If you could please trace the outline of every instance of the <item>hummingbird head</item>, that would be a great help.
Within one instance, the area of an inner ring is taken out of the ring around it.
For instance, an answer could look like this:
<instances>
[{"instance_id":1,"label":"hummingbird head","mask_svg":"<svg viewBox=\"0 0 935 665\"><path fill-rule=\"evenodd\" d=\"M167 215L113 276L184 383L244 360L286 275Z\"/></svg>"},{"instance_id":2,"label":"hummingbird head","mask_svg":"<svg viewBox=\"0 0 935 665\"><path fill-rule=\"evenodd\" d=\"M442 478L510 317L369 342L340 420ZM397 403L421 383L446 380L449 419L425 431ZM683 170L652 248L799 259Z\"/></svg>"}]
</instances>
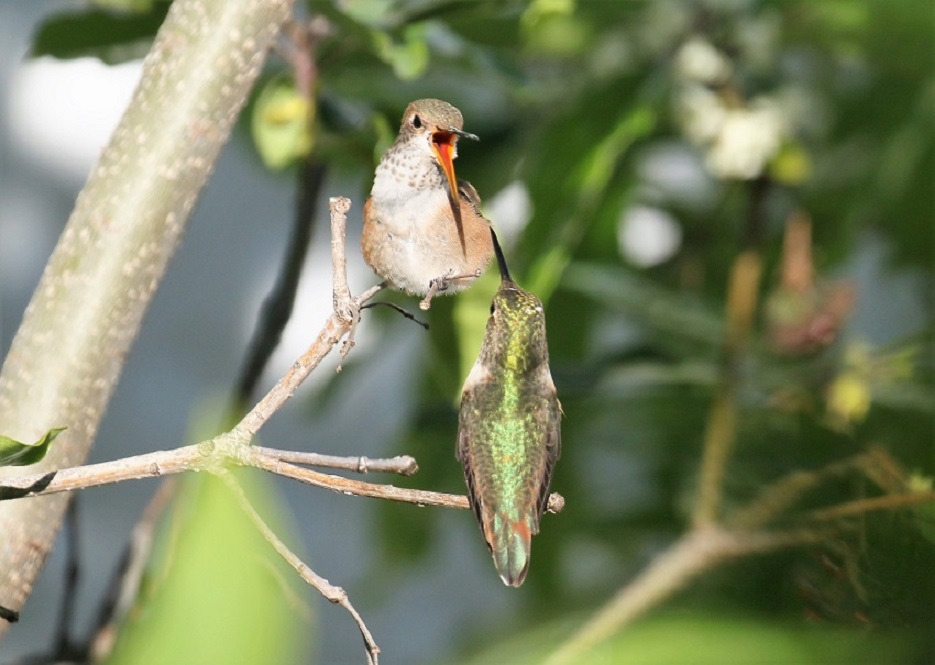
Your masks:
<instances>
[{"instance_id":1,"label":"hummingbird head","mask_svg":"<svg viewBox=\"0 0 935 665\"><path fill-rule=\"evenodd\" d=\"M520 287L509 278L501 280L500 286L493 299L481 353L484 363L523 373L531 371L543 363L548 364L548 348L543 304L536 296Z\"/></svg>"},{"instance_id":2,"label":"hummingbird head","mask_svg":"<svg viewBox=\"0 0 935 665\"><path fill-rule=\"evenodd\" d=\"M449 103L436 99L420 99L409 104L404 113L398 139L413 143L436 161L446 178L455 219L460 219L460 201L458 187L453 162L457 155L457 138L480 140L477 136L463 130L463 118L461 112Z\"/></svg>"}]
</instances>

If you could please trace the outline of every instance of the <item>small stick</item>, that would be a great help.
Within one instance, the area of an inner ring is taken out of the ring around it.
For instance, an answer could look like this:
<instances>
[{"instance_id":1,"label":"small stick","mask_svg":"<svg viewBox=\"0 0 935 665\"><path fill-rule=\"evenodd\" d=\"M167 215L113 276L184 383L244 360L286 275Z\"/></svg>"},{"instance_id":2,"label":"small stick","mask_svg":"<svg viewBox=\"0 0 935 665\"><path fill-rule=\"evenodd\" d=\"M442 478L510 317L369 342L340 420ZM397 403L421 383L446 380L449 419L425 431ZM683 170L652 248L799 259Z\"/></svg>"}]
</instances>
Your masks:
<instances>
[{"instance_id":1,"label":"small stick","mask_svg":"<svg viewBox=\"0 0 935 665\"><path fill-rule=\"evenodd\" d=\"M289 463L346 470L360 473L377 472L394 473L406 476L413 476L418 470L418 465L414 457L406 455L389 458L379 458L373 459L362 456L336 456L307 452L279 450L255 445L254 450L273 458Z\"/></svg>"},{"instance_id":2,"label":"small stick","mask_svg":"<svg viewBox=\"0 0 935 665\"><path fill-rule=\"evenodd\" d=\"M139 520L134 526L116 569L109 582L105 596L100 606L91 639L90 650L91 662L104 661L111 653L116 642L120 624L133 607L138 595L155 540L155 532L165 511L175 496L179 485L178 477L169 477L164 480L150 499Z\"/></svg>"},{"instance_id":3,"label":"small stick","mask_svg":"<svg viewBox=\"0 0 935 665\"><path fill-rule=\"evenodd\" d=\"M62 605L60 611L54 652L59 659L69 659L72 653L71 627L74 616L81 571L80 554L80 535L78 515L78 507L79 497L76 495L71 497L65 516L66 564Z\"/></svg>"},{"instance_id":4,"label":"small stick","mask_svg":"<svg viewBox=\"0 0 935 665\"><path fill-rule=\"evenodd\" d=\"M239 505L260 532L276 551L303 579L329 601L345 608L357 624L365 645L368 665L378 665L378 657L380 649L360 615L352 605L344 589L331 583L317 574L285 545L265 522L252 505L240 485L231 474L225 472L220 475L239 501Z\"/></svg>"},{"instance_id":5,"label":"small stick","mask_svg":"<svg viewBox=\"0 0 935 665\"><path fill-rule=\"evenodd\" d=\"M205 442L167 451L161 451L100 463L64 469L45 474L36 474L7 479L0 487L0 500L40 496L104 485L135 479L168 475L194 470L216 469L225 461L261 469L311 485L350 495L380 498L420 505L468 509L467 496L403 488L359 481L318 472L286 462L281 459L282 451L267 452L262 448L250 446L242 442L233 432ZM550 496L548 511L555 513L561 511L565 500L556 492ZM226 446L226 450L217 450Z\"/></svg>"},{"instance_id":6,"label":"small stick","mask_svg":"<svg viewBox=\"0 0 935 665\"><path fill-rule=\"evenodd\" d=\"M360 307L382 289L382 285L377 285L365 291L356 298L352 298L347 280L345 250L346 214L350 208L350 200L344 197L332 197L330 201L332 238L333 292L333 312L314 341L305 352L276 384L244 417L232 430L249 441L269 419L294 393L298 387L331 351L346 334L347 339L341 351L343 358L353 346L353 337L359 317Z\"/></svg>"},{"instance_id":7,"label":"small stick","mask_svg":"<svg viewBox=\"0 0 935 665\"><path fill-rule=\"evenodd\" d=\"M815 510L804 515L805 519L811 521L821 521L838 520L842 518L865 514L872 511L893 509L935 502L935 490L925 492L916 492L897 495L890 495L854 500L822 509Z\"/></svg>"},{"instance_id":8,"label":"small stick","mask_svg":"<svg viewBox=\"0 0 935 665\"><path fill-rule=\"evenodd\" d=\"M405 318L414 322L422 327L426 330L429 330L429 324L415 317L414 315L398 305L387 301L374 301L361 306L361 310L366 309L373 308L377 306L386 306L398 312Z\"/></svg>"},{"instance_id":9,"label":"small stick","mask_svg":"<svg viewBox=\"0 0 935 665\"><path fill-rule=\"evenodd\" d=\"M274 457L264 455L253 449L245 464L296 480L303 483L341 493L350 496L371 497L416 504L421 507L432 506L465 509L469 508L468 498L463 495L456 495L438 492L397 487L392 485L371 483L323 473L288 463ZM560 512L564 506L564 498L554 492L550 497L547 510L551 512Z\"/></svg>"}]
</instances>

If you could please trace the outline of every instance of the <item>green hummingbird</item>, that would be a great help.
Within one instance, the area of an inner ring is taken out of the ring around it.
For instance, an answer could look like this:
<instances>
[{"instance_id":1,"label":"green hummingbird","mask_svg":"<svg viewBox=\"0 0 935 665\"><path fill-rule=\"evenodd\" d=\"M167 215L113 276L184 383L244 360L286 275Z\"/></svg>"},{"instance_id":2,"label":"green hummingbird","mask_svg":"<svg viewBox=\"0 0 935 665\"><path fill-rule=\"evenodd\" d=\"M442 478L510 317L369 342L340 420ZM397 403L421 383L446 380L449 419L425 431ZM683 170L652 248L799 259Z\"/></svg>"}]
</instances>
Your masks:
<instances>
[{"instance_id":1,"label":"green hummingbird","mask_svg":"<svg viewBox=\"0 0 935 665\"><path fill-rule=\"evenodd\" d=\"M464 384L460 408L457 456L462 464L470 501L499 574L506 585L517 587L523 583L529 567L532 535L538 533L540 518L547 505L552 474L561 446L561 408L550 372L543 305L535 295L519 287L510 276L503 252L491 228L493 245L502 281L494 297L480 353Z\"/></svg>"}]
</instances>

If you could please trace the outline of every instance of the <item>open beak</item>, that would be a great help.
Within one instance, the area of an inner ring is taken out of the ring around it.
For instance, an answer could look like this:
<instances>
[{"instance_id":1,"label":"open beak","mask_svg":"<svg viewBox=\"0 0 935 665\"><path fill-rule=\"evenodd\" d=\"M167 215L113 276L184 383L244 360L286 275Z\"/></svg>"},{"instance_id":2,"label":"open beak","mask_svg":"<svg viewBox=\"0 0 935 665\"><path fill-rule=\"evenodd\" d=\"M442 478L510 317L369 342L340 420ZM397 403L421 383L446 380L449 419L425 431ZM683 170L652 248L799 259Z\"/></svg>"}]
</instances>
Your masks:
<instances>
[{"instance_id":1,"label":"open beak","mask_svg":"<svg viewBox=\"0 0 935 665\"><path fill-rule=\"evenodd\" d=\"M453 163L455 152L456 135L452 133L440 131L432 134L431 142L433 150L445 174L448 181L450 198L457 216L459 212L459 197L457 181Z\"/></svg>"},{"instance_id":2,"label":"open beak","mask_svg":"<svg viewBox=\"0 0 935 665\"><path fill-rule=\"evenodd\" d=\"M449 201L458 230L459 236L463 251L466 252L465 241L460 208L460 198L458 185L453 163L455 151L455 144L458 137L474 140L478 140L478 136L453 128L448 131L437 131L432 134L431 139L432 148L447 178L449 189Z\"/></svg>"}]
</instances>

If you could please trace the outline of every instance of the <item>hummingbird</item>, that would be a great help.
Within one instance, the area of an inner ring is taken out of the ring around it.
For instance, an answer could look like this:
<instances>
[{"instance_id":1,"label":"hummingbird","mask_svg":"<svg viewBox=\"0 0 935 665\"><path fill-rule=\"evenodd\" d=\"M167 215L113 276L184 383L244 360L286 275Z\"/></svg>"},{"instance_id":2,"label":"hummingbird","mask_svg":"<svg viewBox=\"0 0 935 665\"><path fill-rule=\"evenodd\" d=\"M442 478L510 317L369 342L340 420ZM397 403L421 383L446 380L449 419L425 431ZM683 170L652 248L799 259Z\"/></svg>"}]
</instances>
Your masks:
<instances>
[{"instance_id":1,"label":"hummingbird","mask_svg":"<svg viewBox=\"0 0 935 665\"><path fill-rule=\"evenodd\" d=\"M464 131L462 113L449 103L435 99L422 99L411 102L404 112L397 138L381 159L377 167L371 192L364 206L361 248L365 260L386 285L413 295L425 296L419 307L427 311L433 297L440 293L454 293L468 287L485 270L493 255L489 221L481 214L476 193L470 183L457 180L453 164L459 139L479 140L477 136Z\"/></svg>"},{"instance_id":2,"label":"hummingbird","mask_svg":"<svg viewBox=\"0 0 935 665\"><path fill-rule=\"evenodd\" d=\"M457 456L462 464L470 501L500 577L506 585L516 587L523 583L529 567L532 535L538 533L540 518L547 505L552 474L561 448L561 407L550 372L543 305L535 295L519 287L510 276L502 250L491 227L490 233L502 281L494 297L480 353L464 384L460 406Z\"/></svg>"}]
</instances>

